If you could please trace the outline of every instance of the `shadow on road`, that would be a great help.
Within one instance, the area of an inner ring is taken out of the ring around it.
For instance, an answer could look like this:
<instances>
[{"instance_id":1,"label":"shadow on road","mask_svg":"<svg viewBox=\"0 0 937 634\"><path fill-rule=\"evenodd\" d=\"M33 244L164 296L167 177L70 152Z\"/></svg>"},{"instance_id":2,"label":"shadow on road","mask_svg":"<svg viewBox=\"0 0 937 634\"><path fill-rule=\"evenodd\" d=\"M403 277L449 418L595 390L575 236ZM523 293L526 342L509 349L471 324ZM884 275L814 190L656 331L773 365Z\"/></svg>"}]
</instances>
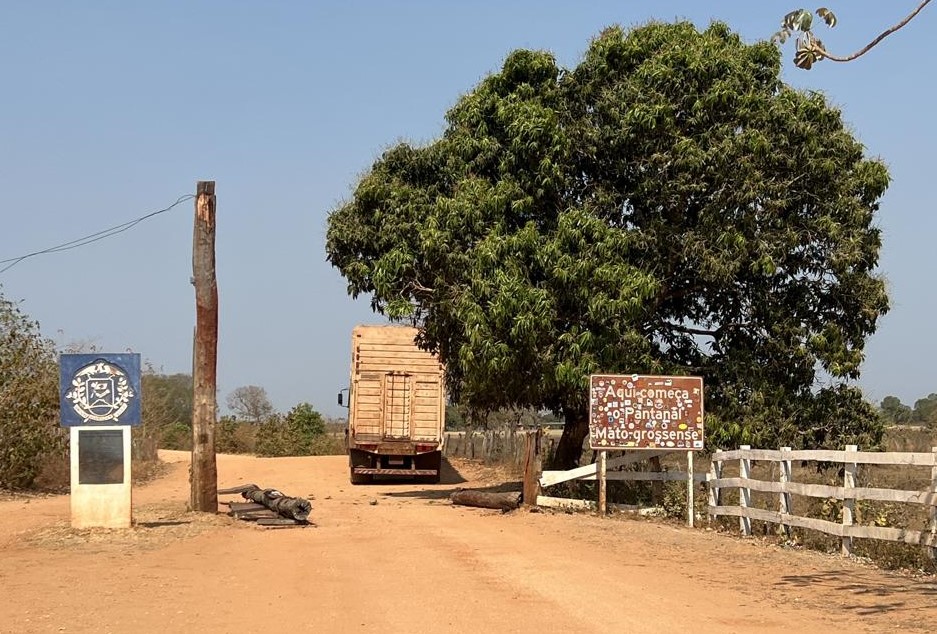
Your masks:
<instances>
[{"instance_id":1,"label":"shadow on road","mask_svg":"<svg viewBox=\"0 0 937 634\"><path fill-rule=\"evenodd\" d=\"M375 476L373 482L365 486L374 488L374 494L392 498L403 498L433 500L448 499L451 494L465 488L457 486L442 488L442 485L459 485L469 482L444 456L441 466L440 481L438 485L423 484L406 477L382 476ZM522 490L522 482L518 480L481 487L470 487L474 490L493 493L518 492ZM391 490L385 492L381 491L381 487L397 487L412 484L414 489L405 491Z\"/></svg>"},{"instance_id":2,"label":"shadow on road","mask_svg":"<svg viewBox=\"0 0 937 634\"><path fill-rule=\"evenodd\" d=\"M451 488L431 488L408 491L398 491L383 493L386 497L399 498L424 499L431 500L448 499L452 493L465 489L461 487L453 487ZM485 487L472 487L473 491L493 493L518 492L522 491L522 483L518 482L509 482Z\"/></svg>"},{"instance_id":3,"label":"shadow on road","mask_svg":"<svg viewBox=\"0 0 937 634\"><path fill-rule=\"evenodd\" d=\"M907 603L904 599L912 596L937 598L937 580L920 581L909 585L907 579L891 579L877 574L874 579L853 571L841 570L804 575L790 575L781 577L775 585L780 588L792 586L819 590L824 589L854 596L858 599L872 597L884 599L880 602L847 604L842 605L842 609L860 615L883 614L905 609Z\"/></svg>"}]
</instances>

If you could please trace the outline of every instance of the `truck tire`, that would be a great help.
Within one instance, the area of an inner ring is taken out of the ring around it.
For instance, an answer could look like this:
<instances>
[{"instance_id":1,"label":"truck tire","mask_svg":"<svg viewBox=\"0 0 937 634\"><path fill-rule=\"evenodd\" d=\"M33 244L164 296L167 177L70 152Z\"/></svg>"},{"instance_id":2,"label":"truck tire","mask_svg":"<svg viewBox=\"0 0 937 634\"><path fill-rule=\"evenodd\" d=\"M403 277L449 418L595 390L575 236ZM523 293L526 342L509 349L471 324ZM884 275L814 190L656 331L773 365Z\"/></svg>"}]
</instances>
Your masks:
<instances>
[{"instance_id":1,"label":"truck tire","mask_svg":"<svg viewBox=\"0 0 937 634\"><path fill-rule=\"evenodd\" d=\"M373 476L369 474L356 474L354 470L357 467L369 467L373 466L371 457L368 453L354 449L349 450L349 461L350 481L352 485L371 484L373 481Z\"/></svg>"},{"instance_id":2,"label":"truck tire","mask_svg":"<svg viewBox=\"0 0 937 634\"><path fill-rule=\"evenodd\" d=\"M372 484L372 476L369 474L355 474L353 465L350 469L350 481L352 485Z\"/></svg>"},{"instance_id":3,"label":"truck tire","mask_svg":"<svg viewBox=\"0 0 937 634\"><path fill-rule=\"evenodd\" d=\"M418 476L417 481L424 484L439 484L441 475L442 451L438 451L420 456L418 460L418 468L435 469L437 474L426 476Z\"/></svg>"}]
</instances>

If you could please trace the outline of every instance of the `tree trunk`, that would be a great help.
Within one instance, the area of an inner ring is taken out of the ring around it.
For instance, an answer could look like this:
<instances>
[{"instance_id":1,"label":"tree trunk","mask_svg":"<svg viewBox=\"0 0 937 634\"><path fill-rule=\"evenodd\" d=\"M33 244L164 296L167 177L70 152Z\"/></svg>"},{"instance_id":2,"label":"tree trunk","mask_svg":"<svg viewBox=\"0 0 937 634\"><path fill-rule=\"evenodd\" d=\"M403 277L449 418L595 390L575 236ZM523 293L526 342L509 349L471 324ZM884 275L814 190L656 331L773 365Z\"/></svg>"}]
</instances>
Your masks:
<instances>
[{"instance_id":1,"label":"tree trunk","mask_svg":"<svg viewBox=\"0 0 937 634\"><path fill-rule=\"evenodd\" d=\"M589 431L587 412L578 410L564 410L565 423L562 434L552 460L552 469L567 470L578 466L581 458L583 443Z\"/></svg>"},{"instance_id":2,"label":"tree trunk","mask_svg":"<svg viewBox=\"0 0 937 634\"><path fill-rule=\"evenodd\" d=\"M503 493L486 492L473 490L462 490L454 492L450 495L450 499L453 504L485 508L497 509L505 511L517 509L520 505L522 498L522 494L517 492Z\"/></svg>"}]
</instances>

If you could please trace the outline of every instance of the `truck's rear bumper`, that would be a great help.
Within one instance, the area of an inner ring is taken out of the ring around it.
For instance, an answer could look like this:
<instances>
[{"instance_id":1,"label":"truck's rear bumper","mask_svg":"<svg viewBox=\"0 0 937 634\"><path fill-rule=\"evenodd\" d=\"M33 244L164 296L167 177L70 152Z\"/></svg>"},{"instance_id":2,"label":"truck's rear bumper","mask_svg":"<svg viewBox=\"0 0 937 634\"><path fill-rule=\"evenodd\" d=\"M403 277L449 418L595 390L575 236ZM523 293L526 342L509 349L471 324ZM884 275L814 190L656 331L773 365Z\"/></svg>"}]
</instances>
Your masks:
<instances>
[{"instance_id":1,"label":"truck's rear bumper","mask_svg":"<svg viewBox=\"0 0 937 634\"><path fill-rule=\"evenodd\" d=\"M405 476L409 475L416 476L431 476L435 475L439 472L434 469L412 469L402 468L398 469L390 468L382 468L354 467L353 473L363 475L376 475Z\"/></svg>"}]
</instances>

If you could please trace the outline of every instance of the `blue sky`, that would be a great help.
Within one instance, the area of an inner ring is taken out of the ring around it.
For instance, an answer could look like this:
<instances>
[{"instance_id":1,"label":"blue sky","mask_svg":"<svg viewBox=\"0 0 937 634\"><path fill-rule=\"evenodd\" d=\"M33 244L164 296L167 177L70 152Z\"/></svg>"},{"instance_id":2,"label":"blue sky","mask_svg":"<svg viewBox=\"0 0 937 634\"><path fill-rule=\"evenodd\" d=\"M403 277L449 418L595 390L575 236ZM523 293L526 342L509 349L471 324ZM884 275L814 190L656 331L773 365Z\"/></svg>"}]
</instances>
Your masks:
<instances>
[{"instance_id":1,"label":"blue sky","mask_svg":"<svg viewBox=\"0 0 937 634\"><path fill-rule=\"evenodd\" d=\"M4 88L0 112L0 260L52 246L163 208L194 189L197 180L215 180L218 199L217 259L220 305L219 401L240 384L265 386L278 410L306 400L328 416L342 415L333 395L347 383L351 328L356 324L379 322L366 301L347 298L343 279L324 260L325 219L384 148L400 140L427 142L442 133L445 111L516 48L548 49L566 66L575 66L591 38L608 25L686 18L702 26L718 18L750 40L770 37L794 0L610 2L566 1L274 2L169 0L157 3L99 2L4 2L0 8L0 56ZM793 68L787 47L785 78L796 86L825 91L872 154L885 159L894 178L878 220L885 233L881 266L894 306L869 344L861 385L871 399L894 393L907 403L937 390L937 378L931 370L937 343L931 329L937 298L928 279L937 266L933 147L937 147L937 128L931 116L935 93L937 8L931 8L860 60L846 65L824 62L808 73ZM83 340L105 350L138 352L164 372L190 371L195 302L191 272L192 202L188 202L115 237L81 249L29 259L0 275L3 293L41 323L44 334L63 344ZM852 52L909 12L917 2L829 1L841 24L822 38L833 52Z\"/></svg>"}]
</instances>

